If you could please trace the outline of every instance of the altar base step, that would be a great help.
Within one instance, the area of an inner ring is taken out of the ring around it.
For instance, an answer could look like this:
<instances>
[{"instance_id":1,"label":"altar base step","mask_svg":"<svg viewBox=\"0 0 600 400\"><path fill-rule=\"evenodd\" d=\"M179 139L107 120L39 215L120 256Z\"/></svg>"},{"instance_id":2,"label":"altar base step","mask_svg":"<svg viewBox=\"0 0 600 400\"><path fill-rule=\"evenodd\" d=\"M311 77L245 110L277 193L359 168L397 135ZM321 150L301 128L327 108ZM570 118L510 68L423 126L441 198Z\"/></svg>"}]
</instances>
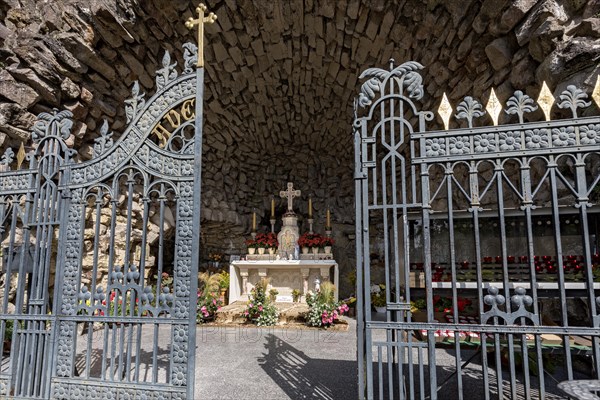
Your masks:
<instances>
[{"instance_id":1,"label":"altar base step","mask_svg":"<svg viewBox=\"0 0 600 400\"><path fill-rule=\"evenodd\" d=\"M299 323L305 323L305 315L308 310L308 306L304 303L275 303L275 305L280 312L279 324ZM247 305L247 301L237 301L232 304L222 307L216 314L215 322L221 324L244 324L247 320L243 317L243 313Z\"/></svg>"}]
</instances>

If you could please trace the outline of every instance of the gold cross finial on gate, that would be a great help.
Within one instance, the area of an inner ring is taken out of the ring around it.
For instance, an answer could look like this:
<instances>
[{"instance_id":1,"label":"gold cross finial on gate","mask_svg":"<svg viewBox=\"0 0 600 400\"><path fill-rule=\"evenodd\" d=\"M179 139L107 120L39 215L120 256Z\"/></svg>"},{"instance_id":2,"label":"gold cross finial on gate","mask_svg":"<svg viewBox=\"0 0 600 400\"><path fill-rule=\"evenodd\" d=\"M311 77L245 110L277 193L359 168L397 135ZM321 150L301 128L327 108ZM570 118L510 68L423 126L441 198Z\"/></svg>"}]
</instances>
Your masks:
<instances>
[{"instance_id":1,"label":"gold cross finial on gate","mask_svg":"<svg viewBox=\"0 0 600 400\"><path fill-rule=\"evenodd\" d=\"M213 12L210 12L206 18L204 15L207 8L202 2L196 9L199 18L195 19L191 17L185 22L185 26L189 29L191 29L196 25L198 25L198 50L197 67L204 67L203 50L203 39L204 23L212 24L216 21L217 17Z\"/></svg>"}]
</instances>

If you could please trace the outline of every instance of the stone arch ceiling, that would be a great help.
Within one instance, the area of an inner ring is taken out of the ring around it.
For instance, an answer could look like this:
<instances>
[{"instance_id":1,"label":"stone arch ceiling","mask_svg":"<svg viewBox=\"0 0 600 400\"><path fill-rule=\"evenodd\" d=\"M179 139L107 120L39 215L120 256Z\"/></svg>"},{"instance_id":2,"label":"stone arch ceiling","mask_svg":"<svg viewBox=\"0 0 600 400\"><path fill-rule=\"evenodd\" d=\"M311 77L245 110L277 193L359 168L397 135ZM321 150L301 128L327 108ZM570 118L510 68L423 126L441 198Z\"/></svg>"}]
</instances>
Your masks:
<instances>
[{"instance_id":1,"label":"stone arch ceiling","mask_svg":"<svg viewBox=\"0 0 600 400\"><path fill-rule=\"evenodd\" d=\"M229 237L249 232L250 211L256 207L264 225L268 225L269 195L281 189L289 178L305 193L314 192L318 230L322 230L325 203L330 203L337 233L353 233L353 153L351 136L352 102L360 87L358 76L366 67L385 67L391 57L400 62L415 60L426 66L423 72L426 90L422 108L435 110L444 91L455 106L466 94L484 101L492 85L504 101L518 88L536 98L543 79L557 92L572 81L590 92L598 72L600 3L596 1L561 0L432 0L426 1L334 0L208 0L206 5L219 16L216 24L206 27L205 135L203 213L206 242L210 248L241 250L241 241L229 241ZM18 147L21 141L27 141L34 115L54 107L71 109L75 115L74 144L83 160L90 157L92 140L98 135L102 117L108 120L113 131L121 132L125 121L123 104L135 79L148 95L154 91L154 73L167 48L182 66L181 44L195 38L182 24L192 14L197 2L162 0L0 0L0 140L2 147ZM297 204L300 212L306 212L306 201Z\"/></svg>"}]
</instances>

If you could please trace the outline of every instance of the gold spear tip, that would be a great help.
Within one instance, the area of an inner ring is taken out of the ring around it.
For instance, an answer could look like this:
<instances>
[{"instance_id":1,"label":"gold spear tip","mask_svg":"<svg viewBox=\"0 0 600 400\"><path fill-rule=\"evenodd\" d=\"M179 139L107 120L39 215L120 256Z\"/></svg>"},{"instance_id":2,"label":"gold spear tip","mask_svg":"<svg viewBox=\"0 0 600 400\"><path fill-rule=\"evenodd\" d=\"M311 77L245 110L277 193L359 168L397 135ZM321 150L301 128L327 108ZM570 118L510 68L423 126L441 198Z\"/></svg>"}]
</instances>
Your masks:
<instances>
[{"instance_id":1,"label":"gold spear tip","mask_svg":"<svg viewBox=\"0 0 600 400\"><path fill-rule=\"evenodd\" d=\"M551 117L551 108L555 101L555 99L552 94L545 81L543 81L542 88L538 97L537 101L545 116L546 121L550 121Z\"/></svg>"},{"instance_id":2,"label":"gold spear tip","mask_svg":"<svg viewBox=\"0 0 600 400\"><path fill-rule=\"evenodd\" d=\"M600 75L598 75L597 78L596 82L592 95L593 100L594 100L599 108L600 108Z\"/></svg>"},{"instance_id":3,"label":"gold spear tip","mask_svg":"<svg viewBox=\"0 0 600 400\"><path fill-rule=\"evenodd\" d=\"M449 121L453 110L445 92L444 91L442 100L438 109L438 113L442 118L444 125L445 130L449 130Z\"/></svg>"}]
</instances>

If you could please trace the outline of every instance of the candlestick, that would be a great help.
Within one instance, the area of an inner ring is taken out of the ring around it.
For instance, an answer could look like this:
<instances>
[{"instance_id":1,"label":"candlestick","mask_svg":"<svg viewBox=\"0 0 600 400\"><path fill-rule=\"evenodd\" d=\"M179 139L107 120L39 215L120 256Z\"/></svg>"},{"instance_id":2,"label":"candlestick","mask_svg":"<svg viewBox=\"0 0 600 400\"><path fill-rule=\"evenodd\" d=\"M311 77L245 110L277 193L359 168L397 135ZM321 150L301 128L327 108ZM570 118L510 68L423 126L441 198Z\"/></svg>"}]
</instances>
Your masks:
<instances>
[{"instance_id":1,"label":"candlestick","mask_svg":"<svg viewBox=\"0 0 600 400\"><path fill-rule=\"evenodd\" d=\"M275 217L275 201L273 196L271 196L271 216L273 220Z\"/></svg>"},{"instance_id":2,"label":"candlestick","mask_svg":"<svg viewBox=\"0 0 600 400\"><path fill-rule=\"evenodd\" d=\"M253 214L252 223L252 230L255 231L256 231L256 213L254 210Z\"/></svg>"},{"instance_id":3,"label":"candlestick","mask_svg":"<svg viewBox=\"0 0 600 400\"><path fill-rule=\"evenodd\" d=\"M308 204L308 217L311 218L312 218L312 195L309 195Z\"/></svg>"},{"instance_id":4,"label":"candlestick","mask_svg":"<svg viewBox=\"0 0 600 400\"><path fill-rule=\"evenodd\" d=\"M326 215L326 228L330 229L329 228L331 227L330 214L330 210L331 209L327 208Z\"/></svg>"}]
</instances>

